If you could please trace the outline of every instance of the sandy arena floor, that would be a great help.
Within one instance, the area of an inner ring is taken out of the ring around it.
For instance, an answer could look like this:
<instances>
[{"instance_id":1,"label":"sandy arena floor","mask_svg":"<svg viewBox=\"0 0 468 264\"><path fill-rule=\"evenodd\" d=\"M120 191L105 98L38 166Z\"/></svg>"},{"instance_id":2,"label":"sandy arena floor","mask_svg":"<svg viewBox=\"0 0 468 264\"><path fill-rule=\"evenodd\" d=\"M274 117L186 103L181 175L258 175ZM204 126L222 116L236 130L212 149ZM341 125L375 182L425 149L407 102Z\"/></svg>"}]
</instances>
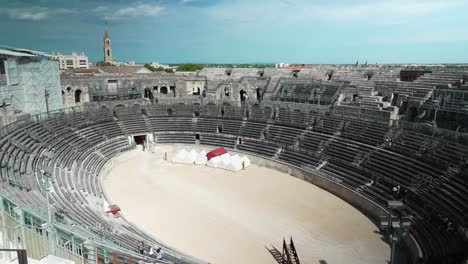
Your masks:
<instances>
[{"instance_id":1,"label":"sandy arena floor","mask_svg":"<svg viewBox=\"0 0 468 264\"><path fill-rule=\"evenodd\" d=\"M266 248L276 247L280 252L282 238L292 236L295 242L302 263L318 263L322 260L329 264L344 263L374 264L385 263L389 256L389 248L375 232L378 228L357 210L340 199L313 185L280 172L266 168L253 165L241 172L232 172L201 166L173 164L162 159L163 154L138 151L137 154L113 168L103 180L103 186L109 199L121 207L124 217L169 245L198 258L214 263L277 263Z\"/></svg>"}]
</instances>

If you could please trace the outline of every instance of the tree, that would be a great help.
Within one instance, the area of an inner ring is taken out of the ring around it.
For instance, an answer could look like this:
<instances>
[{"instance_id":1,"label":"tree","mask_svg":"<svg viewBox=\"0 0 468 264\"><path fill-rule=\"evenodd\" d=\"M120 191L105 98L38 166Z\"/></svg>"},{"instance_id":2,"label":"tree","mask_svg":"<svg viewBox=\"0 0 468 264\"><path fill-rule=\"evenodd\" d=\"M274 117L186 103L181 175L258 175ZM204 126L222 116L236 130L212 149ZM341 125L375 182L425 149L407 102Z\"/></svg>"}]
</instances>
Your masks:
<instances>
[{"instance_id":1,"label":"tree","mask_svg":"<svg viewBox=\"0 0 468 264\"><path fill-rule=\"evenodd\" d=\"M104 62L100 64L98 65L100 66L112 66L114 65L110 62Z\"/></svg>"},{"instance_id":2,"label":"tree","mask_svg":"<svg viewBox=\"0 0 468 264\"><path fill-rule=\"evenodd\" d=\"M144 67L152 71L153 72L161 72L163 71L168 73L172 73L174 71L171 69L165 69L162 67L157 67L157 68L152 66L149 64L145 64Z\"/></svg>"},{"instance_id":3,"label":"tree","mask_svg":"<svg viewBox=\"0 0 468 264\"><path fill-rule=\"evenodd\" d=\"M204 67L203 65L197 64L183 64L176 68L176 71L198 71L203 69Z\"/></svg>"}]
</instances>

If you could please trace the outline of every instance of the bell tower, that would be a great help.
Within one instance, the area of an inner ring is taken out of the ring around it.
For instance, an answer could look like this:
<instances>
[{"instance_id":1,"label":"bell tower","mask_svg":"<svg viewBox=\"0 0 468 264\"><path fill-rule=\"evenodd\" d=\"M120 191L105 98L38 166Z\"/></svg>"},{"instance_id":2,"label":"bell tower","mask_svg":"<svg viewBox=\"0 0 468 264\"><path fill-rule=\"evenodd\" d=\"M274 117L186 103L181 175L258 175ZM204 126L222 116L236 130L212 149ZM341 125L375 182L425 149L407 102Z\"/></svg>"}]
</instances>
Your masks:
<instances>
[{"instance_id":1,"label":"bell tower","mask_svg":"<svg viewBox=\"0 0 468 264\"><path fill-rule=\"evenodd\" d=\"M108 28L106 23L104 35L104 62L108 62L111 63L113 62L112 51L110 36Z\"/></svg>"}]
</instances>

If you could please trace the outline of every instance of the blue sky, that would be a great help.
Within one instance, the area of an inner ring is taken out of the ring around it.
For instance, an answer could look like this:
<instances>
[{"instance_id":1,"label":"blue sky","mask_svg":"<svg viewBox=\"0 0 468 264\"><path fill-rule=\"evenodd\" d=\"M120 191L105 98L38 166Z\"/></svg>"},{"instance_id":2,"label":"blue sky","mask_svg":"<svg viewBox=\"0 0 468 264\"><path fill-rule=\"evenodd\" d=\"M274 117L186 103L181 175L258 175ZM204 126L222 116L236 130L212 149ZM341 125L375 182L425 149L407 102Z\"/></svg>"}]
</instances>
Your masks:
<instances>
[{"instance_id":1,"label":"blue sky","mask_svg":"<svg viewBox=\"0 0 468 264\"><path fill-rule=\"evenodd\" d=\"M468 0L262 0L147 0L143 1L109 0L0 0L0 44L50 52L57 51L62 53L85 52L92 61L101 61L103 54L103 31L105 20L109 25L115 60L122 61L182 63L186 62L219 63L283 62L298 63L352 63L356 61L374 63L468 63Z\"/></svg>"}]
</instances>

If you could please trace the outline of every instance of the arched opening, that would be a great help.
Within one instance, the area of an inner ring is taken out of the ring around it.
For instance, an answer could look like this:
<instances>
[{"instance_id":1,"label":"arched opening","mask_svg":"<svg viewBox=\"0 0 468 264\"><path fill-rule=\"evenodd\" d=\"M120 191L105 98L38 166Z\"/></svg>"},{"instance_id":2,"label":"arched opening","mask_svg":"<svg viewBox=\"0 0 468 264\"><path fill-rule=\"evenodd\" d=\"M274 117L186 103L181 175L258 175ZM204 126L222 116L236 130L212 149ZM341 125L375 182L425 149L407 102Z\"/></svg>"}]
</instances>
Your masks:
<instances>
[{"instance_id":1,"label":"arched opening","mask_svg":"<svg viewBox=\"0 0 468 264\"><path fill-rule=\"evenodd\" d=\"M173 94L173 97L176 97L176 86L170 86L170 90Z\"/></svg>"},{"instance_id":2,"label":"arched opening","mask_svg":"<svg viewBox=\"0 0 468 264\"><path fill-rule=\"evenodd\" d=\"M229 86L225 86L224 91L224 96L229 97L230 96L230 92L231 88Z\"/></svg>"},{"instance_id":3,"label":"arched opening","mask_svg":"<svg viewBox=\"0 0 468 264\"><path fill-rule=\"evenodd\" d=\"M152 92L150 88L145 88L144 91L144 98L147 98L152 100L154 97Z\"/></svg>"},{"instance_id":4,"label":"arched opening","mask_svg":"<svg viewBox=\"0 0 468 264\"><path fill-rule=\"evenodd\" d=\"M243 90L242 90L239 92L240 96L240 100L241 102L245 102L247 98L247 92Z\"/></svg>"},{"instance_id":5,"label":"arched opening","mask_svg":"<svg viewBox=\"0 0 468 264\"><path fill-rule=\"evenodd\" d=\"M68 93L71 91L71 87L68 87L66 88Z\"/></svg>"},{"instance_id":6,"label":"arched opening","mask_svg":"<svg viewBox=\"0 0 468 264\"><path fill-rule=\"evenodd\" d=\"M162 86L160 89L160 93L162 94L166 94L164 95L168 94L168 90L167 86Z\"/></svg>"},{"instance_id":7,"label":"arched opening","mask_svg":"<svg viewBox=\"0 0 468 264\"><path fill-rule=\"evenodd\" d=\"M399 97L398 93L393 93L391 101L391 106L396 106L398 101L398 95Z\"/></svg>"},{"instance_id":8,"label":"arched opening","mask_svg":"<svg viewBox=\"0 0 468 264\"><path fill-rule=\"evenodd\" d=\"M167 114L168 116L172 116L173 111L171 110L173 109L168 108L167 110Z\"/></svg>"},{"instance_id":9,"label":"arched opening","mask_svg":"<svg viewBox=\"0 0 468 264\"><path fill-rule=\"evenodd\" d=\"M75 103L80 103L82 100L82 91L79 89L75 91Z\"/></svg>"},{"instance_id":10,"label":"arched opening","mask_svg":"<svg viewBox=\"0 0 468 264\"><path fill-rule=\"evenodd\" d=\"M108 48L107 52L107 56L110 56L110 50Z\"/></svg>"},{"instance_id":11,"label":"arched opening","mask_svg":"<svg viewBox=\"0 0 468 264\"><path fill-rule=\"evenodd\" d=\"M197 88L193 90L193 95L200 95L201 94L201 90L198 86Z\"/></svg>"},{"instance_id":12,"label":"arched opening","mask_svg":"<svg viewBox=\"0 0 468 264\"><path fill-rule=\"evenodd\" d=\"M262 89L258 88L256 90L256 96L258 101L261 101L262 99L262 95L261 90Z\"/></svg>"},{"instance_id":13,"label":"arched opening","mask_svg":"<svg viewBox=\"0 0 468 264\"><path fill-rule=\"evenodd\" d=\"M159 87L157 86L153 86L153 91L156 93L160 92L159 91Z\"/></svg>"},{"instance_id":14,"label":"arched opening","mask_svg":"<svg viewBox=\"0 0 468 264\"><path fill-rule=\"evenodd\" d=\"M408 121L413 122L415 121L418 115L418 109L415 107L410 107L407 112L407 115Z\"/></svg>"}]
</instances>

